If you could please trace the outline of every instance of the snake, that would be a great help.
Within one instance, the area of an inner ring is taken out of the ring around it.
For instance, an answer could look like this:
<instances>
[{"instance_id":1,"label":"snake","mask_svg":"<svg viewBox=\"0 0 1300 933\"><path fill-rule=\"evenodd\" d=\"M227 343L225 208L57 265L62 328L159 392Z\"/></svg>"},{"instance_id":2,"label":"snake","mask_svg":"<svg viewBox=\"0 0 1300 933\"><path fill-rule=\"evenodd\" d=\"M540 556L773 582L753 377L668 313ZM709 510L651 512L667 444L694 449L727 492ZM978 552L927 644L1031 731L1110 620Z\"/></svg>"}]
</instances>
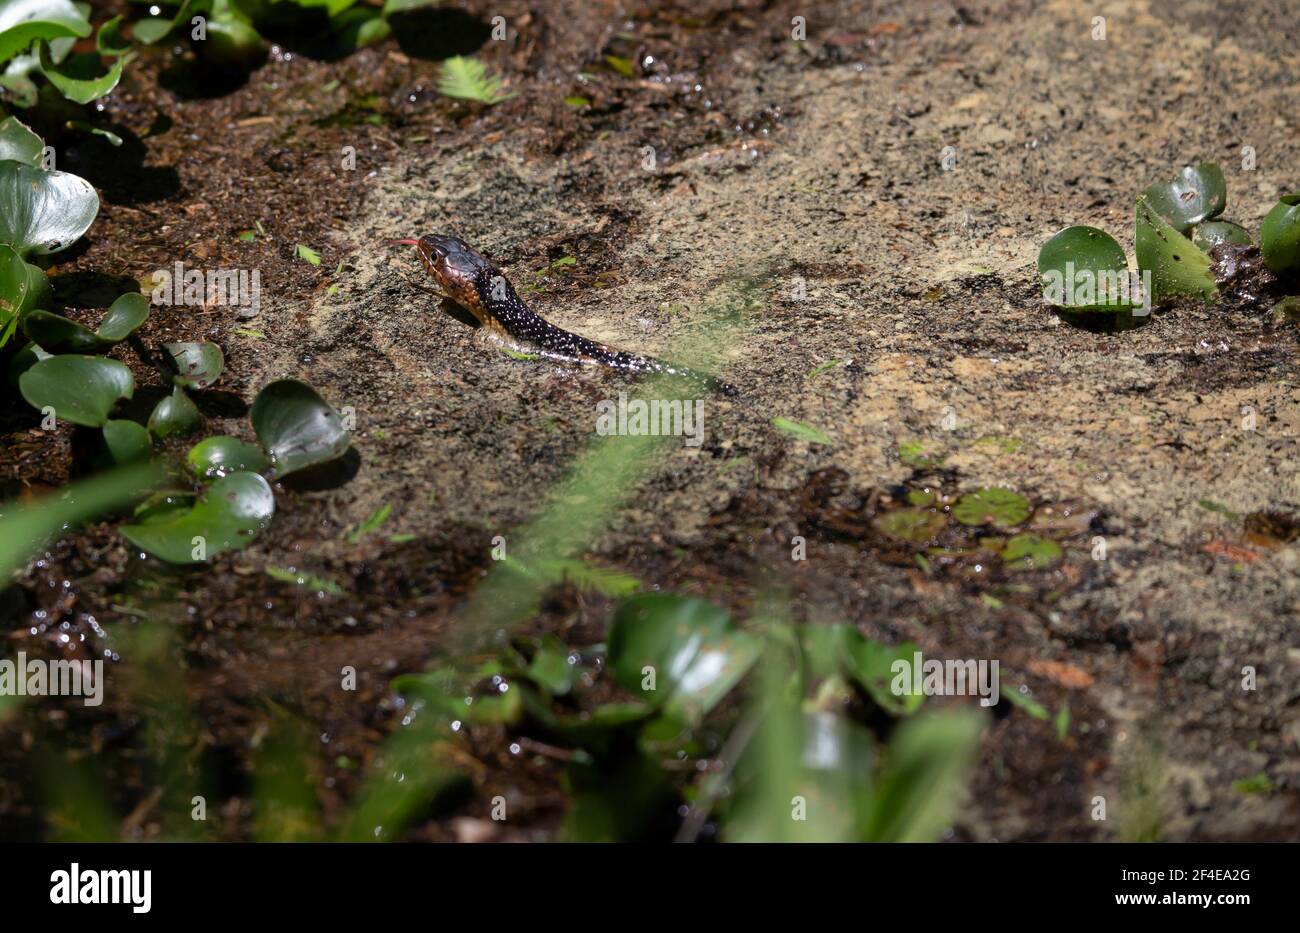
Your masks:
<instances>
[{"instance_id":1,"label":"snake","mask_svg":"<svg viewBox=\"0 0 1300 933\"><path fill-rule=\"evenodd\" d=\"M602 366L632 374L677 377L725 395L736 395L735 388L716 377L648 356L624 351L565 330L549 322L533 311L495 265L461 239L453 236L432 234L415 238L393 239L390 244L415 247L423 266L435 283L434 293L466 312L493 337L514 351L572 364Z\"/></svg>"}]
</instances>

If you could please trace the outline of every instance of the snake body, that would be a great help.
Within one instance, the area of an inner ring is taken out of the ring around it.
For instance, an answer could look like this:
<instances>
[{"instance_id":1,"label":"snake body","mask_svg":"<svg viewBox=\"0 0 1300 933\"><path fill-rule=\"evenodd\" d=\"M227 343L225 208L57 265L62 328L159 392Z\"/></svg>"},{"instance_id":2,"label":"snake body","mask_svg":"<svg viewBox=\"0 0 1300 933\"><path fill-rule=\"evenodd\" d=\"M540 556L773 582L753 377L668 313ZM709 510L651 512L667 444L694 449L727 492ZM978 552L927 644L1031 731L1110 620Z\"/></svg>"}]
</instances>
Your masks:
<instances>
[{"instance_id":1,"label":"snake body","mask_svg":"<svg viewBox=\"0 0 1300 933\"><path fill-rule=\"evenodd\" d=\"M646 356L621 350L557 327L532 311L497 267L459 238L441 235L426 235L417 239L394 240L398 244L415 246L423 265L435 282L439 293L472 316L493 335L516 350L570 363L602 366L635 374L656 374L678 377L728 395L735 395L735 389L715 377Z\"/></svg>"}]
</instances>

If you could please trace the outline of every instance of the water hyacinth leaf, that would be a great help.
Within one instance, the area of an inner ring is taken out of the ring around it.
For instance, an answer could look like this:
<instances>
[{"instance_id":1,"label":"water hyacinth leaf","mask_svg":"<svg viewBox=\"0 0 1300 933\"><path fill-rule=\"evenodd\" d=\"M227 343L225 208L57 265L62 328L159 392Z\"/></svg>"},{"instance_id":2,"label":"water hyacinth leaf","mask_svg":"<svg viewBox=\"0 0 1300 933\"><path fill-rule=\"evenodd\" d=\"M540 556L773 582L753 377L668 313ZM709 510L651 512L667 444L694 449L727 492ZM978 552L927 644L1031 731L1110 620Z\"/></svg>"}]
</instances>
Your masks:
<instances>
[{"instance_id":1,"label":"water hyacinth leaf","mask_svg":"<svg viewBox=\"0 0 1300 933\"><path fill-rule=\"evenodd\" d=\"M206 388L215 382L224 370L224 356L219 346L210 342L187 342L183 343L168 343L165 347L177 369L177 374L173 380L179 386L194 388Z\"/></svg>"},{"instance_id":2,"label":"water hyacinth leaf","mask_svg":"<svg viewBox=\"0 0 1300 933\"><path fill-rule=\"evenodd\" d=\"M153 44L165 37L178 25L183 21L189 22L192 0L185 0L173 16L159 15L137 21L133 24L132 35L135 40L144 44Z\"/></svg>"},{"instance_id":3,"label":"water hyacinth leaf","mask_svg":"<svg viewBox=\"0 0 1300 933\"><path fill-rule=\"evenodd\" d=\"M49 303L52 293L47 277L41 269L26 263L10 246L0 246L0 346L4 345L13 336L19 325L31 311Z\"/></svg>"},{"instance_id":4,"label":"water hyacinth leaf","mask_svg":"<svg viewBox=\"0 0 1300 933\"><path fill-rule=\"evenodd\" d=\"M1011 490L999 486L977 490L963 495L952 509L953 516L961 523L970 526L991 524L1006 527L1020 524L1028 518L1031 510L1028 500Z\"/></svg>"},{"instance_id":5,"label":"water hyacinth leaf","mask_svg":"<svg viewBox=\"0 0 1300 933\"><path fill-rule=\"evenodd\" d=\"M95 356L61 355L38 361L19 377L20 392L28 403L40 411L51 407L59 419L89 427L102 427L115 404L122 399L131 399L134 389L134 381L130 370L120 362Z\"/></svg>"},{"instance_id":6,"label":"water hyacinth leaf","mask_svg":"<svg viewBox=\"0 0 1300 933\"><path fill-rule=\"evenodd\" d=\"M309 386L297 380L280 380L269 384L257 395L249 415L259 441L270 456L277 476L284 476L299 470L331 461L345 454L350 447L351 439L338 412L326 402Z\"/></svg>"},{"instance_id":7,"label":"water hyacinth leaf","mask_svg":"<svg viewBox=\"0 0 1300 933\"><path fill-rule=\"evenodd\" d=\"M935 511L921 508L904 508L886 512L873 519L873 526L882 533L895 539L915 544L923 544L933 540L947 524L945 516Z\"/></svg>"},{"instance_id":8,"label":"water hyacinth leaf","mask_svg":"<svg viewBox=\"0 0 1300 933\"><path fill-rule=\"evenodd\" d=\"M1284 195L1266 216L1261 226L1260 236L1261 248L1267 266L1276 273L1288 272L1300 267L1300 192Z\"/></svg>"},{"instance_id":9,"label":"water hyacinth leaf","mask_svg":"<svg viewBox=\"0 0 1300 933\"><path fill-rule=\"evenodd\" d=\"M10 245L23 258L30 253L49 254L65 248L81 237L94 220L99 208L99 199L93 187L81 177L61 172L48 172L18 162L0 161L0 202L7 206L0 214L0 244Z\"/></svg>"},{"instance_id":10,"label":"water hyacinth leaf","mask_svg":"<svg viewBox=\"0 0 1300 933\"><path fill-rule=\"evenodd\" d=\"M816 674L823 678L843 673L859 684L867 695L882 709L896 716L909 715L921 706L924 701L920 678L913 678L910 691L895 693L893 688L896 677L893 665L901 660L911 666L918 647L910 642L889 646L868 639L854 626L843 624L820 625L808 623L799 629L800 643Z\"/></svg>"},{"instance_id":11,"label":"water hyacinth leaf","mask_svg":"<svg viewBox=\"0 0 1300 933\"><path fill-rule=\"evenodd\" d=\"M1150 186L1141 195L1169 226L1181 234L1186 234L1192 226L1219 216L1226 207L1226 182L1221 169L1216 163L1201 163L1196 166L1186 166L1169 182Z\"/></svg>"},{"instance_id":12,"label":"water hyacinth leaf","mask_svg":"<svg viewBox=\"0 0 1300 933\"><path fill-rule=\"evenodd\" d=\"M1041 570L1050 568L1061 560L1063 553L1060 544L1053 540L1029 533L1021 533L1010 538L1001 552L1002 559L1009 570Z\"/></svg>"},{"instance_id":13,"label":"water hyacinth leaf","mask_svg":"<svg viewBox=\"0 0 1300 933\"><path fill-rule=\"evenodd\" d=\"M969 770L978 752L984 717L976 711L967 709L914 717L903 723L894 733L875 778L866 811L860 815L858 837L864 841L897 842L930 842L938 839L954 817Z\"/></svg>"},{"instance_id":14,"label":"water hyacinth leaf","mask_svg":"<svg viewBox=\"0 0 1300 933\"><path fill-rule=\"evenodd\" d=\"M202 417L197 407L180 385L173 388L172 394L161 399L155 407L148 420L148 430L155 438L162 439L177 436L186 436L196 432L202 427Z\"/></svg>"},{"instance_id":15,"label":"water hyacinth leaf","mask_svg":"<svg viewBox=\"0 0 1300 933\"><path fill-rule=\"evenodd\" d=\"M120 56L102 74L99 53L88 53L72 56L60 64L56 64L51 57L48 45L42 44L40 52L40 62L42 73L66 98L77 103L85 104L104 96L112 91L120 81L125 66L134 56L130 53Z\"/></svg>"},{"instance_id":16,"label":"water hyacinth leaf","mask_svg":"<svg viewBox=\"0 0 1300 933\"><path fill-rule=\"evenodd\" d=\"M246 471L260 473L271 465L260 447L234 437L226 436L214 436L203 440L191 448L186 457L186 464L196 477L203 481L219 478L234 472Z\"/></svg>"},{"instance_id":17,"label":"water hyacinth leaf","mask_svg":"<svg viewBox=\"0 0 1300 933\"><path fill-rule=\"evenodd\" d=\"M227 551L241 549L249 544L270 521L274 513L274 495L268 483L257 473L237 472L216 481L198 499L190 509L167 520L122 526L121 533L131 544L152 555L173 564L195 564Z\"/></svg>"},{"instance_id":18,"label":"water hyacinth leaf","mask_svg":"<svg viewBox=\"0 0 1300 933\"><path fill-rule=\"evenodd\" d=\"M42 164L44 144L41 138L16 118L11 116L0 122L0 160L15 161L38 167Z\"/></svg>"},{"instance_id":19,"label":"water hyacinth leaf","mask_svg":"<svg viewBox=\"0 0 1300 933\"><path fill-rule=\"evenodd\" d=\"M1170 298L1185 296L1210 298L1217 294L1217 286L1210 268L1211 263L1207 254L1167 223L1142 196L1138 197L1136 205L1136 258L1140 269L1151 274L1152 299L1157 302Z\"/></svg>"},{"instance_id":20,"label":"water hyacinth leaf","mask_svg":"<svg viewBox=\"0 0 1300 933\"><path fill-rule=\"evenodd\" d=\"M127 420L109 420L103 425L102 432L109 456L113 463L119 466L148 459L152 452L152 439L146 429L136 422Z\"/></svg>"},{"instance_id":21,"label":"water hyacinth leaf","mask_svg":"<svg viewBox=\"0 0 1300 933\"><path fill-rule=\"evenodd\" d=\"M726 612L702 600L658 593L634 596L621 603L612 621L608 641L608 661L620 685L685 724L694 723L715 706L752 666L761 651L761 641L732 627Z\"/></svg>"},{"instance_id":22,"label":"water hyacinth leaf","mask_svg":"<svg viewBox=\"0 0 1300 933\"><path fill-rule=\"evenodd\" d=\"M220 66L242 69L253 69L266 58L267 46L251 22L227 3L223 3L219 0L208 20L206 40L199 45L199 53L205 62Z\"/></svg>"},{"instance_id":23,"label":"water hyacinth leaf","mask_svg":"<svg viewBox=\"0 0 1300 933\"><path fill-rule=\"evenodd\" d=\"M0 63L29 48L34 41L65 37L82 38L91 34L91 24L70 0L9 0L0 6Z\"/></svg>"},{"instance_id":24,"label":"water hyacinth leaf","mask_svg":"<svg viewBox=\"0 0 1300 933\"><path fill-rule=\"evenodd\" d=\"M6 378L9 385L17 387L21 376L38 362L42 360L52 358L52 354L47 353L37 345L29 341L12 356L6 370Z\"/></svg>"},{"instance_id":25,"label":"water hyacinth leaf","mask_svg":"<svg viewBox=\"0 0 1300 933\"><path fill-rule=\"evenodd\" d=\"M107 344L114 344L123 341L138 329L146 320L149 310L149 303L143 294L135 293L127 293L118 297L109 307L96 332L97 336Z\"/></svg>"},{"instance_id":26,"label":"water hyacinth leaf","mask_svg":"<svg viewBox=\"0 0 1300 933\"><path fill-rule=\"evenodd\" d=\"M123 17L119 15L114 17L101 25L96 34L96 51L101 55L108 57L121 56L130 50L130 43L123 35Z\"/></svg>"},{"instance_id":27,"label":"water hyacinth leaf","mask_svg":"<svg viewBox=\"0 0 1300 933\"><path fill-rule=\"evenodd\" d=\"M95 352L101 350L104 345L97 335L87 328L60 315L41 310L28 312L22 319L22 328L25 335L48 352L61 353Z\"/></svg>"},{"instance_id":28,"label":"water hyacinth leaf","mask_svg":"<svg viewBox=\"0 0 1300 933\"><path fill-rule=\"evenodd\" d=\"M0 505L0 591L7 586L13 573L21 568L32 556L56 536L81 522L133 502L162 480L163 470L158 464L148 463L119 469L71 484L30 504L19 505L12 502Z\"/></svg>"},{"instance_id":29,"label":"water hyacinth leaf","mask_svg":"<svg viewBox=\"0 0 1300 933\"><path fill-rule=\"evenodd\" d=\"M1120 282L1128 277L1128 266L1124 251L1115 239L1100 229L1079 225L1063 229L1047 241L1040 250L1037 263L1046 302L1054 306L1084 311L1114 312L1133 308L1134 302L1120 299Z\"/></svg>"},{"instance_id":30,"label":"water hyacinth leaf","mask_svg":"<svg viewBox=\"0 0 1300 933\"><path fill-rule=\"evenodd\" d=\"M391 27L382 12L367 8L354 8L346 11L331 20L330 26L331 31L345 48L356 49L382 40L391 35Z\"/></svg>"},{"instance_id":31,"label":"water hyacinth leaf","mask_svg":"<svg viewBox=\"0 0 1300 933\"><path fill-rule=\"evenodd\" d=\"M1202 223L1193 228L1191 232L1192 241L1198 247L1207 252L1215 246L1221 243L1246 246L1252 245L1249 233L1240 225L1227 221L1216 220Z\"/></svg>"}]
</instances>

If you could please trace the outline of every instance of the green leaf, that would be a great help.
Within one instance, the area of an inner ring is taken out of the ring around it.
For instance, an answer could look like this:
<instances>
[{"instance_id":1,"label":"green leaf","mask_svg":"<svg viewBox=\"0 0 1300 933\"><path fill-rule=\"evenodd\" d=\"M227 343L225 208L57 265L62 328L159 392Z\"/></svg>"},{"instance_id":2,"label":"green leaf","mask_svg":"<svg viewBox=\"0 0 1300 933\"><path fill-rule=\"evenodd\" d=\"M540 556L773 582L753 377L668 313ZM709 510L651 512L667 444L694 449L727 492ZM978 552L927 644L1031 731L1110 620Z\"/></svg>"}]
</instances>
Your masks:
<instances>
[{"instance_id":1,"label":"green leaf","mask_svg":"<svg viewBox=\"0 0 1300 933\"><path fill-rule=\"evenodd\" d=\"M345 12L331 20L330 30L344 47L351 49L361 48L387 38L391 33L392 29L382 13L370 8L355 8Z\"/></svg>"},{"instance_id":2,"label":"green leaf","mask_svg":"<svg viewBox=\"0 0 1300 933\"><path fill-rule=\"evenodd\" d=\"M114 464L121 465L148 459L152 452L152 440L147 430L136 422L127 420L109 420L103 425L102 432L110 457Z\"/></svg>"},{"instance_id":3,"label":"green leaf","mask_svg":"<svg viewBox=\"0 0 1300 933\"><path fill-rule=\"evenodd\" d=\"M31 557L57 536L93 517L131 503L161 481L164 470L157 464L150 463L119 469L71 484L30 504L21 505L12 502L0 505L0 591L7 586L14 572L22 568Z\"/></svg>"},{"instance_id":4,"label":"green leaf","mask_svg":"<svg viewBox=\"0 0 1300 933\"><path fill-rule=\"evenodd\" d=\"M1201 163L1196 166L1186 166L1169 182L1150 186L1141 195L1169 226L1184 235L1192 226L1221 215L1226 205L1226 182L1219 166L1215 163Z\"/></svg>"},{"instance_id":5,"label":"green leaf","mask_svg":"<svg viewBox=\"0 0 1300 933\"><path fill-rule=\"evenodd\" d=\"M40 168L43 159L44 144L41 138L15 117L10 116L0 122L0 160L16 161Z\"/></svg>"},{"instance_id":6,"label":"green leaf","mask_svg":"<svg viewBox=\"0 0 1300 933\"><path fill-rule=\"evenodd\" d=\"M66 98L80 104L86 104L111 92L120 81L125 65L134 58L133 52L117 57L106 72L101 73L100 56L96 53L87 53L70 57L60 65L51 60L48 44L42 43L40 51L40 62L42 73Z\"/></svg>"},{"instance_id":7,"label":"green leaf","mask_svg":"<svg viewBox=\"0 0 1300 933\"><path fill-rule=\"evenodd\" d=\"M125 293L117 298L110 306L100 323L96 333L98 338L108 344L115 344L124 340L137 330L145 321L149 312L149 303L143 294L136 293Z\"/></svg>"},{"instance_id":8,"label":"green leaf","mask_svg":"<svg viewBox=\"0 0 1300 933\"><path fill-rule=\"evenodd\" d=\"M178 374L173 378L176 385L191 388L206 388L217 381L224 369L224 356L219 346L211 342L165 343L165 349L171 357Z\"/></svg>"},{"instance_id":9,"label":"green leaf","mask_svg":"<svg viewBox=\"0 0 1300 933\"><path fill-rule=\"evenodd\" d=\"M439 4L442 0L385 0L382 10L382 15L386 17L399 13L417 9L435 6Z\"/></svg>"},{"instance_id":10,"label":"green leaf","mask_svg":"<svg viewBox=\"0 0 1300 933\"><path fill-rule=\"evenodd\" d=\"M131 544L156 557L173 564L194 564L227 551L244 548L268 525L274 513L274 496L268 482L255 473L237 472L216 481L202 494L191 509L166 521L126 525L120 531Z\"/></svg>"},{"instance_id":11,"label":"green leaf","mask_svg":"<svg viewBox=\"0 0 1300 933\"><path fill-rule=\"evenodd\" d=\"M570 662L570 651L556 636L548 634L541 639L526 671L529 678L555 696L562 696L569 693L579 676L579 669L577 665Z\"/></svg>"},{"instance_id":12,"label":"green leaf","mask_svg":"<svg viewBox=\"0 0 1300 933\"><path fill-rule=\"evenodd\" d=\"M1266 216L1261 226L1260 237L1261 249L1267 266L1276 273L1288 272L1300 266L1300 191L1282 197Z\"/></svg>"},{"instance_id":13,"label":"green leaf","mask_svg":"<svg viewBox=\"0 0 1300 933\"><path fill-rule=\"evenodd\" d=\"M1029 502L1022 496L1008 489L1000 487L992 487L977 490L963 495L952 509L953 516L961 523L970 526L992 524L1004 527L1018 525L1027 519L1031 510Z\"/></svg>"},{"instance_id":14,"label":"green leaf","mask_svg":"<svg viewBox=\"0 0 1300 933\"><path fill-rule=\"evenodd\" d=\"M301 244L296 245L296 255L300 258L315 266L321 265L321 258L319 254L311 248Z\"/></svg>"},{"instance_id":15,"label":"green leaf","mask_svg":"<svg viewBox=\"0 0 1300 933\"><path fill-rule=\"evenodd\" d=\"M57 353L98 352L106 346L96 334L87 328L60 315L41 310L34 310L22 317L22 329L25 335L48 352Z\"/></svg>"},{"instance_id":16,"label":"green leaf","mask_svg":"<svg viewBox=\"0 0 1300 933\"><path fill-rule=\"evenodd\" d=\"M1133 308L1136 302L1122 299L1119 289L1128 284L1128 265L1123 249L1108 233L1090 226L1073 226L1061 230L1045 243L1040 250L1037 263L1046 301L1053 306L1085 311L1116 312Z\"/></svg>"},{"instance_id":17,"label":"green leaf","mask_svg":"<svg viewBox=\"0 0 1300 933\"><path fill-rule=\"evenodd\" d=\"M16 331L20 323L36 308L49 302L52 294L48 280L42 269L24 262L18 253L8 246L0 246L0 347L4 346Z\"/></svg>"},{"instance_id":18,"label":"green leaf","mask_svg":"<svg viewBox=\"0 0 1300 933\"><path fill-rule=\"evenodd\" d=\"M1049 717L1049 713L1046 708L1032 699L1027 692L1023 692L1018 688L1004 683L1000 689L1001 696L1030 716L1035 719L1046 721Z\"/></svg>"},{"instance_id":19,"label":"green leaf","mask_svg":"<svg viewBox=\"0 0 1300 933\"><path fill-rule=\"evenodd\" d=\"M967 775L978 753L984 717L972 709L913 717L900 725L890 742L875 780L868 811L860 821L859 838L864 841L895 842L928 842L938 840L955 816Z\"/></svg>"},{"instance_id":20,"label":"green leaf","mask_svg":"<svg viewBox=\"0 0 1300 933\"><path fill-rule=\"evenodd\" d=\"M772 424L780 430L810 443L824 445L833 445L833 440L823 432L818 429L805 424L781 417L773 418Z\"/></svg>"},{"instance_id":21,"label":"green leaf","mask_svg":"<svg viewBox=\"0 0 1300 933\"><path fill-rule=\"evenodd\" d=\"M508 556L503 563L507 567L543 584L558 584L567 582L579 589L614 597L628 596L643 588L641 581L632 576L578 559L552 558L531 558L526 562L514 556Z\"/></svg>"},{"instance_id":22,"label":"green leaf","mask_svg":"<svg viewBox=\"0 0 1300 933\"><path fill-rule=\"evenodd\" d=\"M132 398L135 383L130 370L118 361L92 356L63 355L41 360L21 375L19 383L21 393L28 403L39 410L52 406L58 418L83 426L102 427L117 400Z\"/></svg>"},{"instance_id":23,"label":"green leaf","mask_svg":"<svg viewBox=\"0 0 1300 933\"><path fill-rule=\"evenodd\" d=\"M353 532L349 534L347 540L351 543L356 543L363 537L377 530L388 520L392 512L392 505L384 504L371 513Z\"/></svg>"},{"instance_id":24,"label":"green leaf","mask_svg":"<svg viewBox=\"0 0 1300 933\"><path fill-rule=\"evenodd\" d=\"M66 124L68 128L104 138L107 142L116 147L122 146L123 142L122 138L109 130L98 127L86 121L80 120L68 120Z\"/></svg>"},{"instance_id":25,"label":"green leaf","mask_svg":"<svg viewBox=\"0 0 1300 933\"><path fill-rule=\"evenodd\" d=\"M136 21L132 28L132 34L134 39L144 44L153 44L164 38L183 21L188 22L192 17L190 16L192 0L186 0L178 8L172 17L162 16L153 17Z\"/></svg>"},{"instance_id":26,"label":"green leaf","mask_svg":"<svg viewBox=\"0 0 1300 933\"><path fill-rule=\"evenodd\" d=\"M856 627L844 624L806 624L797 629L804 652L811 662L814 673L823 678L842 673L852 678L879 707L894 716L910 715L922 705L925 698L918 678L915 693L897 694L893 692L894 662L903 661L911 665L918 646L910 642L889 646L867 639Z\"/></svg>"},{"instance_id":27,"label":"green leaf","mask_svg":"<svg viewBox=\"0 0 1300 933\"><path fill-rule=\"evenodd\" d=\"M186 436L196 432L202 427L202 417L194 403L179 385L173 388L172 394L160 400L155 407L148 420L148 431L159 439L177 436Z\"/></svg>"},{"instance_id":28,"label":"green leaf","mask_svg":"<svg viewBox=\"0 0 1300 933\"><path fill-rule=\"evenodd\" d=\"M62 37L85 37L91 34L91 24L70 0L8 0L0 6L0 63L6 62L16 54L27 50L34 41Z\"/></svg>"},{"instance_id":29,"label":"green leaf","mask_svg":"<svg viewBox=\"0 0 1300 933\"><path fill-rule=\"evenodd\" d=\"M873 526L879 531L887 536L913 544L924 544L930 542L943 530L947 523L946 517L937 511L921 508L903 508L885 512L874 519Z\"/></svg>"},{"instance_id":30,"label":"green leaf","mask_svg":"<svg viewBox=\"0 0 1300 933\"><path fill-rule=\"evenodd\" d=\"M121 56L130 50L130 44L122 34L124 19L119 14L101 25L96 34L96 50L101 55L111 57Z\"/></svg>"},{"instance_id":31,"label":"green leaf","mask_svg":"<svg viewBox=\"0 0 1300 933\"><path fill-rule=\"evenodd\" d=\"M734 687L759 657L761 641L731 626L726 612L702 600L656 593L631 597L620 604L611 623L608 641L609 664L620 685L684 724L696 723Z\"/></svg>"},{"instance_id":32,"label":"green leaf","mask_svg":"<svg viewBox=\"0 0 1300 933\"><path fill-rule=\"evenodd\" d=\"M338 412L318 395L310 386L296 380L279 380L268 385L259 393L253 404L250 417L260 443L269 454L277 476L281 477L302 469L331 461L344 455L350 447L351 439Z\"/></svg>"},{"instance_id":33,"label":"green leaf","mask_svg":"<svg viewBox=\"0 0 1300 933\"><path fill-rule=\"evenodd\" d=\"M493 105L515 96L504 92L501 79L489 73L485 65L476 59L460 56L454 56L443 61L438 84L439 93L454 98L472 100Z\"/></svg>"},{"instance_id":34,"label":"green leaf","mask_svg":"<svg viewBox=\"0 0 1300 933\"><path fill-rule=\"evenodd\" d=\"M604 59L605 63L613 70L624 77L631 78L635 77L635 68L634 63L630 59L610 54L605 54Z\"/></svg>"},{"instance_id":35,"label":"green leaf","mask_svg":"<svg viewBox=\"0 0 1300 933\"><path fill-rule=\"evenodd\" d=\"M1010 538L1002 550L1001 558L1009 570L1044 570L1056 565L1062 559L1063 553L1062 548L1056 541L1028 533L1021 533Z\"/></svg>"},{"instance_id":36,"label":"green leaf","mask_svg":"<svg viewBox=\"0 0 1300 933\"><path fill-rule=\"evenodd\" d=\"M1158 302L1181 296L1212 298L1217 294L1217 286L1210 268L1210 261L1207 254L1167 223L1152 207L1142 195L1136 201L1136 256L1139 270L1151 272L1152 301Z\"/></svg>"},{"instance_id":37,"label":"green leaf","mask_svg":"<svg viewBox=\"0 0 1300 933\"><path fill-rule=\"evenodd\" d=\"M48 254L64 249L81 237L94 220L99 208L99 199L93 187L81 177L61 172L47 172L18 162L0 161L0 203L6 206L0 214L0 244L7 244L24 257L30 253Z\"/></svg>"},{"instance_id":38,"label":"green leaf","mask_svg":"<svg viewBox=\"0 0 1300 933\"><path fill-rule=\"evenodd\" d=\"M271 465L260 447L234 437L226 436L213 436L205 439L191 448L186 457L186 464L196 477L204 482L242 471L261 473Z\"/></svg>"},{"instance_id":39,"label":"green leaf","mask_svg":"<svg viewBox=\"0 0 1300 933\"><path fill-rule=\"evenodd\" d=\"M285 582L317 592L333 596L344 596L345 590L332 580L290 568L268 567L265 572L268 576L281 582Z\"/></svg>"},{"instance_id":40,"label":"green leaf","mask_svg":"<svg viewBox=\"0 0 1300 933\"><path fill-rule=\"evenodd\" d=\"M1223 243L1246 246L1252 245L1249 233L1240 225L1227 221L1216 220L1204 222L1198 225L1191 231L1193 243L1198 247L1208 253L1214 246Z\"/></svg>"}]
</instances>

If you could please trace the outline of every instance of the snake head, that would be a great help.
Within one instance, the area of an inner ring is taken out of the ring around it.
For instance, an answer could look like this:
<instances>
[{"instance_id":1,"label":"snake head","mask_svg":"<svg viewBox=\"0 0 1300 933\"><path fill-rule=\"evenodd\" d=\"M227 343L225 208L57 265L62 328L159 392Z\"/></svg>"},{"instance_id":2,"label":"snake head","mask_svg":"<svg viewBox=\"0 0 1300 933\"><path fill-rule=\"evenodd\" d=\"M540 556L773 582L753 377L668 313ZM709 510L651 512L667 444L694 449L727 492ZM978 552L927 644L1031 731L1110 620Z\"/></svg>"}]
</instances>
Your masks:
<instances>
[{"instance_id":1,"label":"snake head","mask_svg":"<svg viewBox=\"0 0 1300 933\"><path fill-rule=\"evenodd\" d=\"M462 240L451 236L429 234L416 239L394 240L395 244L415 246L423 264L444 295L478 316L485 285L501 274L491 263Z\"/></svg>"}]
</instances>

